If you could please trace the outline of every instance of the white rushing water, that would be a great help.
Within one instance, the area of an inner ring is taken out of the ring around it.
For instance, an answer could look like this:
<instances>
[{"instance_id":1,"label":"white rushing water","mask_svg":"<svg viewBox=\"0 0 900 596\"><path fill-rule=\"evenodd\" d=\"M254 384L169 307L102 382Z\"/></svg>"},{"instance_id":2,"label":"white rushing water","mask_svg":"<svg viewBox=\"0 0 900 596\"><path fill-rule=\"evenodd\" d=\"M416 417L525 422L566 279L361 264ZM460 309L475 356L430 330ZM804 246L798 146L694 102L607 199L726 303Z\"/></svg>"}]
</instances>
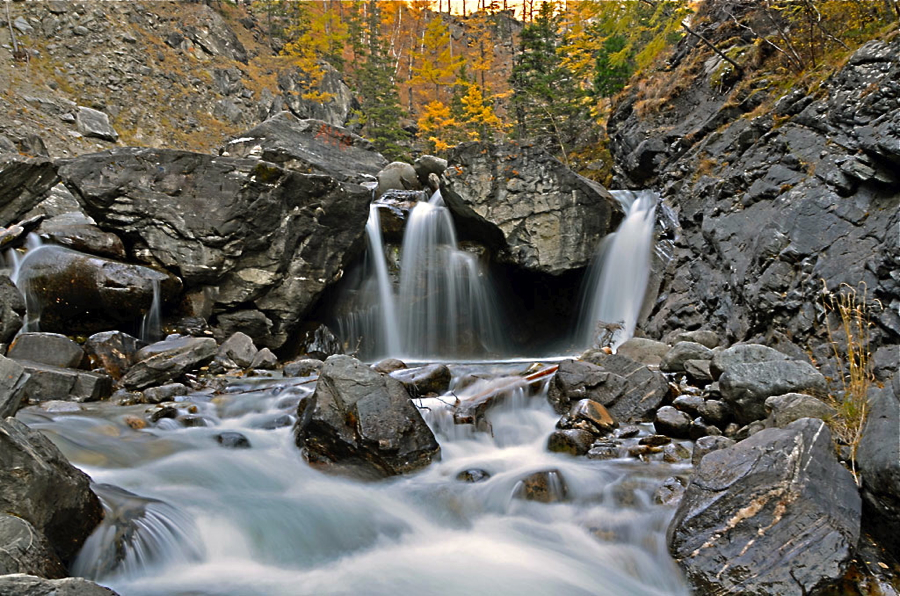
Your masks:
<instances>
[{"instance_id":1,"label":"white rushing water","mask_svg":"<svg viewBox=\"0 0 900 596\"><path fill-rule=\"evenodd\" d=\"M583 305L578 330L578 343L587 346L595 345L605 339L615 348L633 335L649 281L656 207L659 195L650 190L638 191L619 190L611 192L625 210L625 217L616 231L603 240L591 263L583 288Z\"/></svg>"},{"instance_id":2,"label":"white rushing water","mask_svg":"<svg viewBox=\"0 0 900 596\"><path fill-rule=\"evenodd\" d=\"M136 431L126 424L127 415L141 415L147 406L83 405L82 411L50 413L33 407L19 412L19 419L49 435L71 460L94 478L108 514L84 549L73 569L128 596L253 596L350 594L631 595L689 594L679 573L666 553L664 534L672 510L651 502L650 494L674 468L669 464L620 460L597 461L546 452L545 444L557 418L547 403L544 389L529 397L520 389L489 414L490 433L455 424L446 404L453 396L419 402L442 447L442 459L417 474L378 482L362 482L323 474L306 465L294 443L291 428L287 425L299 399L313 389L303 378L233 386L225 395L195 394L189 397L208 426L185 427L167 418L154 427ZM455 395L465 398L509 381L502 376L525 370L522 364L489 365L454 365ZM554 470L566 486L566 500L549 504L518 499L522 479L534 472ZM238 430L250 440L250 449L227 449L216 443L215 434ZM491 474L485 482L467 483L456 479L459 472L475 469ZM479 379L463 389L462 379Z\"/></svg>"}]
</instances>

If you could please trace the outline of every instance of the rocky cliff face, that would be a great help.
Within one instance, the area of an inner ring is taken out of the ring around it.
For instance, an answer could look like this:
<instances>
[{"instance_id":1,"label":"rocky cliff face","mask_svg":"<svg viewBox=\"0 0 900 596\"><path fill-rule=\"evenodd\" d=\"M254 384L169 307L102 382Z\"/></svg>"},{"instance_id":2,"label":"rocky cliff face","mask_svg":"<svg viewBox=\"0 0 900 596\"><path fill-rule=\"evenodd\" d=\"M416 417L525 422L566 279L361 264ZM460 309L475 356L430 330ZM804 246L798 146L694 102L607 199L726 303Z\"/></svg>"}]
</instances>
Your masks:
<instances>
[{"instance_id":1,"label":"rocky cliff face","mask_svg":"<svg viewBox=\"0 0 900 596\"><path fill-rule=\"evenodd\" d=\"M618 102L608 126L620 184L633 187L654 186L681 220L673 254L657 300L643 330L660 338L680 329L712 327L724 332L731 341L755 338L775 342L787 339L800 346L825 333L819 296L824 286L832 292L848 286L866 292L873 318L872 347L900 341L900 248L896 231L900 222L900 142L900 39L870 41L855 52L843 66L811 92L799 87L783 92L762 77L731 89L717 74L724 62L691 37L685 38L671 60L694 64L694 78L657 110L648 110L637 85ZM702 32L710 39L724 39L718 29L727 25L713 21Z\"/></svg>"}]
</instances>

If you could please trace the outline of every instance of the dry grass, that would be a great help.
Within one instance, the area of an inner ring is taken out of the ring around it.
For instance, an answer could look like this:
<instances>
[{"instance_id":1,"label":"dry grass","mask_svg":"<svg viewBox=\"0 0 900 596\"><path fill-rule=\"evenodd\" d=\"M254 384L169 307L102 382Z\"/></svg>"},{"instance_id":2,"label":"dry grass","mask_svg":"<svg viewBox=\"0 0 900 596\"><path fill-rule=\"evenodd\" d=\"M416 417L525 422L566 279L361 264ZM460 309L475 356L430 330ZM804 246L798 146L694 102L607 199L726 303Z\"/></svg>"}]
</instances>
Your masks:
<instances>
[{"instance_id":1,"label":"dry grass","mask_svg":"<svg viewBox=\"0 0 900 596\"><path fill-rule=\"evenodd\" d=\"M856 454L868 413L867 394L874 380L870 358L869 345L870 312L884 308L879 301L868 302L865 283L855 288L844 284L835 292L829 291L823 280L821 303L826 315L825 320L828 340L832 349L836 374L839 378L840 388L838 394L829 393L828 399L838 412L829 422L837 442L850 446L851 452L850 459L851 471L859 483L856 468Z\"/></svg>"}]
</instances>

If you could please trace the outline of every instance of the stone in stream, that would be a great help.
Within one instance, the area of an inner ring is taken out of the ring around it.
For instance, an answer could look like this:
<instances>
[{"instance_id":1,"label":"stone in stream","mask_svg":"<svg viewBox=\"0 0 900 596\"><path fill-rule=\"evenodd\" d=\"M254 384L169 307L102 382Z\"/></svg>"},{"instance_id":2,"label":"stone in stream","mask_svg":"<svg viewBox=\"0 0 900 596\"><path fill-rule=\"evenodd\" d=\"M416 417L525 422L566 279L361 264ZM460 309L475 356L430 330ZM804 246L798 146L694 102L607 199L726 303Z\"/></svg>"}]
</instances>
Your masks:
<instances>
[{"instance_id":1,"label":"stone in stream","mask_svg":"<svg viewBox=\"0 0 900 596\"><path fill-rule=\"evenodd\" d=\"M671 406L664 406L657 411L653 424L657 433L671 437L678 438L688 438L692 421L689 415Z\"/></svg>"},{"instance_id":2,"label":"stone in stream","mask_svg":"<svg viewBox=\"0 0 900 596\"><path fill-rule=\"evenodd\" d=\"M306 333L305 338L301 347L301 352L314 359L325 360L330 356L343 353L343 348L339 340L327 326L323 325L319 325L314 331Z\"/></svg>"},{"instance_id":3,"label":"stone in stream","mask_svg":"<svg viewBox=\"0 0 900 596\"><path fill-rule=\"evenodd\" d=\"M482 482L488 480L491 476L487 471L480 469L470 469L459 472L456 477L456 479L464 482L473 483Z\"/></svg>"},{"instance_id":4,"label":"stone in stream","mask_svg":"<svg viewBox=\"0 0 900 596\"><path fill-rule=\"evenodd\" d=\"M65 368L80 368L85 358L85 353L82 347L64 335L55 333L28 332L19 334L9 348L7 356L17 360L25 360Z\"/></svg>"},{"instance_id":5,"label":"stone in stream","mask_svg":"<svg viewBox=\"0 0 900 596\"><path fill-rule=\"evenodd\" d=\"M574 404L571 409L569 415L573 420L586 422L592 427L592 431L596 434L606 434L618 427L618 423L613 418L605 407L598 402L590 399L583 399Z\"/></svg>"},{"instance_id":6,"label":"stone in stream","mask_svg":"<svg viewBox=\"0 0 900 596\"><path fill-rule=\"evenodd\" d=\"M618 354L607 354L600 350L590 350L582 355L583 359L599 367L603 370L619 376L626 382L622 394L609 403L602 402L616 421L623 422L649 420L669 394L669 388L665 378L660 372L652 370L645 365Z\"/></svg>"},{"instance_id":7,"label":"stone in stream","mask_svg":"<svg viewBox=\"0 0 900 596\"><path fill-rule=\"evenodd\" d=\"M586 430L576 429L563 429L552 432L548 438L547 449L552 452L563 453L568 453L572 455L578 456L586 454L590 449L594 440L594 435Z\"/></svg>"},{"instance_id":8,"label":"stone in stream","mask_svg":"<svg viewBox=\"0 0 900 596\"><path fill-rule=\"evenodd\" d=\"M710 370L710 360L692 360L686 360L683 364L684 370L689 380L702 386L712 381L712 376Z\"/></svg>"},{"instance_id":9,"label":"stone in stream","mask_svg":"<svg viewBox=\"0 0 900 596\"><path fill-rule=\"evenodd\" d=\"M178 383L169 384L148 388L143 391L142 403L151 404L160 404L167 401L171 401L178 396L183 396L188 394L188 389L184 384Z\"/></svg>"},{"instance_id":10,"label":"stone in stream","mask_svg":"<svg viewBox=\"0 0 900 596\"><path fill-rule=\"evenodd\" d=\"M233 334L219 346L216 359L227 359L231 361L241 368L249 368L258 351L251 338L246 334L242 332L237 332Z\"/></svg>"},{"instance_id":11,"label":"stone in stream","mask_svg":"<svg viewBox=\"0 0 900 596\"><path fill-rule=\"evenodd\" d=\"M250 365L251 369L268 370L274 370L278 364L278 360L274 353L267 348L261 348L254 357Z\"/></svg>"},{"instance_id":12,"label":"stone in stream","mask_svg":"<svg viewBox=\"0 0 900 596\"><path fill-rule=\"evenodd\" d=\"M860 534L861 501L851 474L835 458L830 432L822 420L806 418L792 423L785 428L764 430L734 446L707 454L700 460L668 530L669 549L693 584L704 593L753 595L786 594L812 594L842 577L852 556Z\"/></svg>"},{"instance_id":13,"label":"stone in stream","mask_svg":"<svg viewBox=\"0 0 900 596\"><path fill-rule=\"evenodd\" d=\"M23 402L36 403L54 399L65 400L71 400L83 402L96 401L109 397L112 392L112 378L105 374L58 367L29 361L21 360L20 363L29 376L22 393Z\"/></svg>"},{"instance_id":14,"label":"stone in stream","mask_svg":"<svg viewBox=\"0 0 900 596\"><path fill-rule=\"evenodd\" d=\"M185 373L198 368L210 362L218 351L216 341L211 338L180 337L176 339L169 339L152 344L138 351L135 357L136 363L122 378L121 382L124 387L130 389L142 389L151 385L164 383L176 379Z\"/></svg>"},{"instance_id":15,"label":"stone in stream","mask_svg":"<svg viewBox=\"0 0 900 596\"><path fill-rule=\"evenodd\" d=\"M216 434L216 441L224 447L234 449L247 449L251 447L251 443L247 437L241 433L234 431L226 431Z\"/></svg>"},{"instance_id":16,"label":"stone in stream","mask_svg":"<svg viewBox=\"0 0 900 596\"><path fill-rule=\"evenodd\" d=\"M685 492L685 485L686 481L680 477L669 477L654 491L653 499L655 503L667 506L676 506L682 498Z\"/></svg>"},{"instance_id":17,"label":"stone in stream","mask_svg":"<svg viewBox=\"0 0 900 596\"><path fill-rule=\"evenodd\" d=\"M824 393L826 389L825 377L811 365L805 362L785 360L771 360L762 362L729 365L719 379L723 400L731 406L736 422L746 424L766 418L765 400L769 397L788 393L803 392Z\"/></svg>"},{"instance_id":18,"label":"stone in stream","mask_svg":"<svg viewBox=\"0 0 900 596\"><path fill-rule=\"evenodd\" d=\"M120 331L107 331L95 334L89 337L83 346L93 367L102 367L113 379L117 380L121 378L134 362L135 355L143 343L136 338Z\"/></svg>"},{"instance_id":19,"label":"stone in stream","mask_svg":"<svg viewBox=\"0 0 900 596\"><path fill-rule=\"evenodd\" d=\"M127 256L123 242L117 235L102 230L94 224L92 219L79 212L73 212L59 215L43 221L38 229L38 233L41 237L49 240L53 243L81 252L119 260L126 260Z\"/></svg>"},{"instance_id":20,"label":"stone in stream","mask_svg":"<svg viewBox=\"0 0 900 596\"><path fill-rule=\"evenodd\" d=\"M19 517L0 513L0 575L19 573L29 574L52 579L66 577L66 569L47 541L43 534L39 532L27 521Z\"/></svg>"},{"instance_id":21,"label":"stone in stream","mask_svg":"<svg viewBox=\"0 0 900 596\"><path fill-rule=\"evenodd\" d=\"M112 590L82 578L49 579L25 574L0 575L0 593L4 596L119 596Z\"/></svg>"},{"instance_id":22,"label":"stone in stream","mask_svg":"<svg viewBox=\"0 0 900 596\"><path fill-rule=\"evenodd\" d=\"M882 388L872 387L869 392L869 412L857 453L857 459L862 482L862 490L864 513L864 526L879 538L885 546L894 553L900 553L900 443L897 439L900 426L900 376L894 376L892 383Z\"/></svg>"},{"instance_id":23,"label":"stone in stream","mask_svg":"<svg viewBox=\"0 0 900 596\"><path fill-rule=\"evenodd\" d=\"M293 361L285 364L283 368L283 375L286 377L304 377L319 373L324 364L322 360L306 358Z\"/></svg>"},{"instance_id":24,"label":"stone in stream","mask_svg":"<svg viewBox=\"0 0 900 596\"><path fill-rule=\"evenodd\" d=\"M731 418L731 408L724 402L719 400L707 399L699 408L697 414L700 415L703 419L711 424L723 427Z\"/></svg>"},{"instance_id":25,"label":"stone in stream","mask_svg":"<svg viewBox=\"0 0 900 596\"><path fill-rule=\"evenodd\" d=\"M686 361L693 360L710 360L713 355L712 350L701 344L687 341L683 341L674 345L666 354L660 364L660 370L668 372L684 372L684 366Z\"/></svg>"},{"instance_id":26,"label":"stone in stream","mask_svg":"<svg viewBox=\"0 0 900 596\"><path fill-rule=\"evenodd\" d=\"M29 378L29 374L25 370L18 362L0 355L0 420L10 416L14 416L21 404L24 396L24 389Z\"/></svg>"},{"instance_id":27,"label":"stone in stream","mask_svg":"<svg viewBox=\"0 0 900 596\"><path fill-rule=\"evenodd\" d=\"M372 369L379 373L390 374L394 372L408 368L404 362L395 358L386 358L372 365Z\"/></svg>"},{"instance_id":28,"label":"stone in stream","mask_svg":"<svg viewBox=\"0 0 900 596\"><path fill-rule=\"evenodd\" d=\"M828 420L837 414L835 408L812 396L798 393L787 393L789 394L768 397L765 401L765 408L769 413L766 422L766 427L773 427L782 428L794 421L803 418L816 418Z\"/></svg>"},{"instance_id":29,"label":"stone in stream","mask_svg":"<svg viewBox=\"0 0 900 596\"><path fill-rule=\"evenodd\" d=\"M604 370L593 364L576 360L564 360L560 364L549 385L548 398L557 413L564 414L569 411L573 400L590 399L604 405L612 403L621 396L625 388L625 380L618 375Z\"/></svg>"},{"instance_id":30,"label":"stone in stream","mask_svg":"<svg viewBox=\"0 0 900 596\"><path fill-rule=\"evenodd\" d=\"M68 563L103 517L99 499L90 489L90 478L70 464L55 445L39 431L33 431L14 418L0 420L0 487L0 511L22 518L44 535L63 563Z\"/></svg>"},{"instance_id":31,"label":"stone in stream","mask_svg":"<svg viewBox=\"0 0 900 596\"><path fill-rule=\"evenodd\" d=\"M514 497L529 501L535 501L543 503L553 503L567 500L568 491L567 486L561 473L557 470L548 470L532 473L518 482L513 492Z\"/></svg>"},{"instance_id":32,"label":"stone in stream","mask_svg":"<svg viewBox=\"0 0 900 596\"><path fill-rule=\"evenodd\" d=\"M305 450L308 459L313 465L333 470L355 472L368 477L382 477L406 473L422 468L440 456L440 447L401 382L389 376L379 374L353 357L338 355L328 358L320 374L313 397L314 409L309 417L310 404L298 406L298 420L310 417L304 429L298 422L297 445Z\"/></svg>"},{"instance_id":33,"label":"stone in stream","mask_svg":"<svg viewBox=\"0 0 900 596\"><path fill-rule=\"evenodd\" d=\"M452 376L448 367L443 364L432 364L410 369L404 368L391 373L392 377L398 379L412 396L416 397L434 394L441 395L448 390Z\"/></svg>"}]
</instances>

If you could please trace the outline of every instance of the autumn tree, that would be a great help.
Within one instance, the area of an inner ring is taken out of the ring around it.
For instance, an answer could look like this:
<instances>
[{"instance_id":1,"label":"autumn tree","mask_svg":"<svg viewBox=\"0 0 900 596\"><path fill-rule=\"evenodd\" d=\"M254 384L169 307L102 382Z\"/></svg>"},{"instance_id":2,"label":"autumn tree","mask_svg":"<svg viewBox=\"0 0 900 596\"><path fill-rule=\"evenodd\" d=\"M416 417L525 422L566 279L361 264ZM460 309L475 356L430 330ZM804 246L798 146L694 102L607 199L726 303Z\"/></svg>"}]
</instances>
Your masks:
<instances>
[{"instance_id":1,"label":"autumn tree","mask_svg":"<svg viewBox=\"0 0 900 596\"><path fill-rule=\"evenodd\" d=\"M462 55L454 55L449 28L438 14L430 21L425 29L421 42L414 55L415 64L411 84L421 86L421 94L424 100L440 101L445 97L444 89L454 82L454 74L465 59Z\"/></svg>"}]
</instances>

